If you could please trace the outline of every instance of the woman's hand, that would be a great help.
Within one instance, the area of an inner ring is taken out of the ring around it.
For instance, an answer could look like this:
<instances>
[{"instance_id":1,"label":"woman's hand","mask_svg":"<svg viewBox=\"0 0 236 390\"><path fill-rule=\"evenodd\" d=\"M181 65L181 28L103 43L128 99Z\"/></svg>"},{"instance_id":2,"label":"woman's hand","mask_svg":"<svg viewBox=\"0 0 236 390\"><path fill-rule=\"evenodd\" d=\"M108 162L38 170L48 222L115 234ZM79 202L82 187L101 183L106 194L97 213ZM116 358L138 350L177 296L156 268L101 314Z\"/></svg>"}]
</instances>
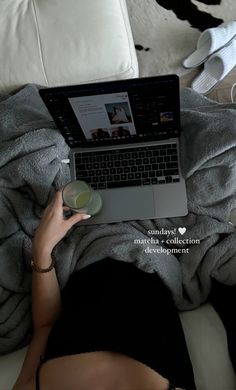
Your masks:
<instances>
[{"instance_id":1,"label":"woman's hand","mask_svg":"<svg viewBox=\"0 0 236 390\"><path fill-rule=\"evenodd\" d=\"M91 215L77 213L73 215L67 219L64 218L63 211L70 209L63 206L62 193L62 189L55 193L54 197L50 203L46 208L43 213L40 224L36 230L35 235L33 241L33 257L41 256L43 254L50 255L53 249L56 245L66 234L71 227L76 223L84 219L88 219Z\"/></svg>"}]
</instances>

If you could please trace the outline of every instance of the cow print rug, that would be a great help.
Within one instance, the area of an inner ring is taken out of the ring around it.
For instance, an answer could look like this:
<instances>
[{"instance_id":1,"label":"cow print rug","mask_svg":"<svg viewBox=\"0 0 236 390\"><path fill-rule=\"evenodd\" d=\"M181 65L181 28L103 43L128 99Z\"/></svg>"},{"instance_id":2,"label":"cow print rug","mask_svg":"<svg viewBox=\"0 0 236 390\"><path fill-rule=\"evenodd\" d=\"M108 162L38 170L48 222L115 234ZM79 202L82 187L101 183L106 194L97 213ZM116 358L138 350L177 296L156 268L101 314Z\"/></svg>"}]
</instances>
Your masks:
<instances>
[{"instance_id":1,"label":"cow print rug","mask_svg":"<svg viewBox=\"0 0 236 390\"><path fill-rule=\"evenodd\" d=\"M201 32L208 28L215 27L224 22L236 19L236 0L126 0L139 64L140 76L148 76L169 73L176 73L181 76L187 72L182 66L182 60L191 52L195 49L197 40Z\"/></svg>"}]
</instances>

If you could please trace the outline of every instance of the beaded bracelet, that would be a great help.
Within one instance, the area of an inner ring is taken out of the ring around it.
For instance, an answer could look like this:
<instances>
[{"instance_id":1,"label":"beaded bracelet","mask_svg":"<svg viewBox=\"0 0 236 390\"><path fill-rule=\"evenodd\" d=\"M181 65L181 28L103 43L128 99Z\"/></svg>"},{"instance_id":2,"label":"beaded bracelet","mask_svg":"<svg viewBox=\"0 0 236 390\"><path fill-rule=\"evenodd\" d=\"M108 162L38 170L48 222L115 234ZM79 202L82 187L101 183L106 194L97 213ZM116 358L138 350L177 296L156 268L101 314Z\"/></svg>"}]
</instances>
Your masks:
<instances>
[{"instance_id":1,"label":"beaded bracelet","mask_svg":"<svg viewBox=\"0 0 236 390\"><path fill-rule=\"evenodd\" d=\"M41 268L36 265L33 259L31 261L31 267L33 271L40 273L46 273L50 271L54 268L55 262L52 257L52 261L49 267L45 268Z\"/></svg>"}]
</instances>

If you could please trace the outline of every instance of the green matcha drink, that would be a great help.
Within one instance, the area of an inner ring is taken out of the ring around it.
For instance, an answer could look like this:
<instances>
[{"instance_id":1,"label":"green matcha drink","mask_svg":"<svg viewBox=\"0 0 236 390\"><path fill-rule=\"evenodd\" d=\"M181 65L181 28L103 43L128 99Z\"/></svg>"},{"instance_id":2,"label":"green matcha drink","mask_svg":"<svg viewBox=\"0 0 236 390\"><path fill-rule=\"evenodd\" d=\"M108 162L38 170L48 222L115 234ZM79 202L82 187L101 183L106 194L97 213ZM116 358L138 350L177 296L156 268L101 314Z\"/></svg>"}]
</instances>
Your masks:
<instances>
[{"instance_id":1,"label":"green matcha drink","mask_svg":"<svg viewBox=\"0 0 236 390\"><path fill-rule=\"evenodd\" d=\"M83 207L89 202L91 194L91 192L87 191L83 191L79 193L76 197L74 201L75 205L75 208L79 208L78 209Z\"/></svg>"},{"instance_id":2,"label":"green matcha drink","mask_svg":"<svg viewBox=\"0 0 236 390\"><path fill-rule=\"evenodd\" d=\"M93 191L92 197L92 201L90 201L87 207L88 207L88 214L93 215L95 215L99 213L102 207L102 199L100 195L97 191Z\"/></svg>"},{"instance_id":3,"label":"green matcha drink","mask_svg":"<svg viewBox=\"0 0 236 390\"><path fill-rule=\"evenodd\" d=\"M89 215L94 215L98 213L101 209L102 205L102 199L99 193L91 188L87 183L79 180L76 180L69 183L64 187L62 195L64 204L69 207L73 210L77 212L91 214Z\"/></svg>"}]
</instances>

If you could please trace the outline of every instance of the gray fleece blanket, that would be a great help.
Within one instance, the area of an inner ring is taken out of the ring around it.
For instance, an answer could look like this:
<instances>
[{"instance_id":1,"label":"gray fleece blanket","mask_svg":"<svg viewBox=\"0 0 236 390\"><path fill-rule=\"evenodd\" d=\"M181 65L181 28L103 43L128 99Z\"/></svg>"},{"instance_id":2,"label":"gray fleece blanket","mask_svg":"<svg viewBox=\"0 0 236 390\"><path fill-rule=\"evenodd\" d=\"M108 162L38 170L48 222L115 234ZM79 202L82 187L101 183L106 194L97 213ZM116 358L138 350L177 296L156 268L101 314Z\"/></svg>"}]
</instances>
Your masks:
<instances>
[{"instance_id":1,"label":"gray fleece blanket","mask_svg":"<svg viewBox=\"0 0 236 390\"><path fill-rule=\"evenodd\" d=\"M57 272L60 285L62 289L72 272L108 256L121 261L132 262L144 271L158 273L170 289L179 310L193 309L206 300L210 290L212 277L223 283L231 285L236 283L236 231L233 225L228 222L231 209L236 207L236 104L218 104L195 93L189 89L181 91L181 118L183 131L181 137L181 161L183 172L186 178L189 214L185 217L140 221L94 226L75 226L57 246L54 251ZM0 353L3 354L18 348L26 343L30 334L31 318L31 271L30 267L31 253L31 240L43 210L57 189L70 180L69 167L61 162L68 154L68 147L50 117L39 96L37 86L28 85L14 95L0 97Z\"/></svg>"}]
</instances>

